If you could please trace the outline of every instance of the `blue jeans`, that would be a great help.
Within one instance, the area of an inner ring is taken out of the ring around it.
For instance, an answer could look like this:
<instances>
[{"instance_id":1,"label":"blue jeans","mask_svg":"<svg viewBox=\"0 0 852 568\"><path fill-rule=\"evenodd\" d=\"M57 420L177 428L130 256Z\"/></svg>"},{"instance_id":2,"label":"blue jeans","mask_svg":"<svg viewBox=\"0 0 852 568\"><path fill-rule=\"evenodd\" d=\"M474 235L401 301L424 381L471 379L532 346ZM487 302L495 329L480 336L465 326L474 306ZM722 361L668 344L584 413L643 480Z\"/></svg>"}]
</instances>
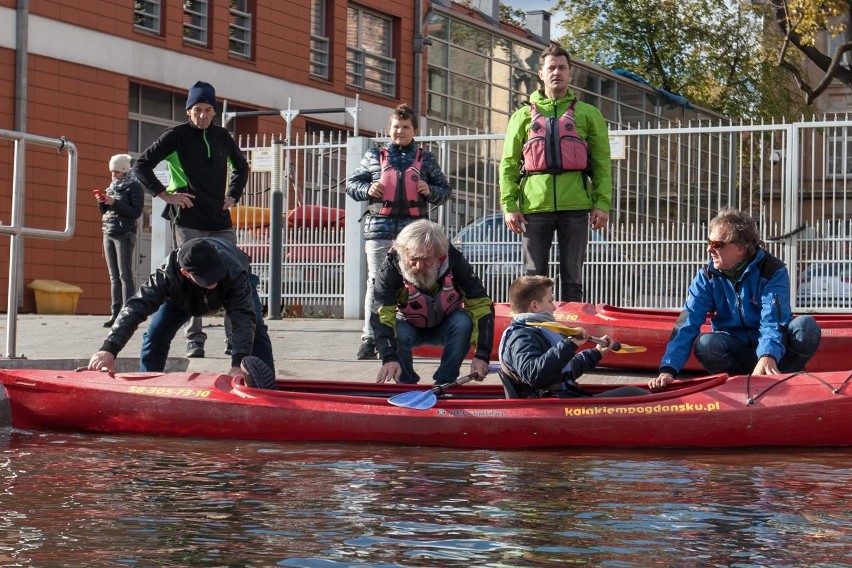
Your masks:
<instances>
[{"instance_id":1,"label":"blue jeans","mask_svg":"<svg viewBox=\"0 0 852 568\"><path fill-rule=\"evenodd\" d=\"M444 347L440 364L433 377L436 384L443 384L455 381L458 377L460 368L471 346L472 320L466 311L459 309L434 328L416 328L400 317L397 318L398 359L401 369L400 383L413 384L419 382L419 376L414 372L412 348L422 345L435 345Z\"/></svg>"},{"instance_id":2,"label":"blue jeans","mask_svg":"<svg viewBox=\"0 0 852 568\"><path fill-rule=\"evenodd\" d=\"M143 337L140 358L140 370L144 372L160 372L164 371L170 348L171 343L180 328L190 320L191 316L167 299L152 316L148 327ZM251 355L258 357L274 371L274 360L271 342L266 325L263 318L262 306L257 291L258 278L250 273L249 280L252 289L252 296L255 310L256 326Z\"/></svg>"},{"instance_id":3,"label":"blue jeans","mask_svg":"<svg viewBox=\"0 0 852 568\"><path fill-rule=\"evenodd\" d=\"M522 244L525 268L527 275L540 275L547 276L549 272L549 259L554 231L557 235L559 254L559 300L567 302L583 302L582 267L589 236L589 210L565 211L524 214L527 223L522 236Z\"/></svg>"},{"instance_id":4,"label":"blue jeans","mask_svg":"<svg viewBox=\"0 0 852 568\"><path fill-rule=\"evenodd\" d=\"M714 373L726 373L730 375L751 374L757 363L757 355L755 347L744 344L727 334L720 332L701 334L696 341L694 349L696 357L707 372ZM780 372L789 373L804 370L806 363L813 357L820 343L821 330L813 316L804 315L794 318L788 327L785 334L786 351L778 365Z\"/></svg>"},{"instance_id":5,"label":"blue jeans","mask_svg":"<svg viewBox=\"0 0 852 568\"><path fill-rule=\"evenodd\" d=\"M135 263L134 253L136 241L136 234L131 232L121 235L113 236L103 235L103 248L111 283L111 314L113 318L117 315L127 300L136 293L136 288L133 268Z\"/></svg>"}]
</instances>

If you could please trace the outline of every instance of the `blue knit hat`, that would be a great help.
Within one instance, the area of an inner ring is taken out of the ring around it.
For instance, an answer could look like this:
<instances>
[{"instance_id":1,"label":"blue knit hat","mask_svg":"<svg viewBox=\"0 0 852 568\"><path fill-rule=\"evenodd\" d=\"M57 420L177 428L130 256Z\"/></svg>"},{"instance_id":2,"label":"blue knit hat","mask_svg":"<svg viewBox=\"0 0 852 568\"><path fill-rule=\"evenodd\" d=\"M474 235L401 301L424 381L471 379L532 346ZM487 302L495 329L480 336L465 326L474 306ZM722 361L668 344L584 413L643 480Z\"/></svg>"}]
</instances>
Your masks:
<instances>
[{"instance_id":1,"label":"blue knit hat","mask_svg":"<svg viewBox=\"0 0 852 568\"><path fill-rule=\"evenodd\" d=\"M205 103L209 104L218 110L218 109L214 87L208 83L200 81L198 81L189 90L186 103L186 109L188 110L198 103Z\"/></svg>"}]
</instances>

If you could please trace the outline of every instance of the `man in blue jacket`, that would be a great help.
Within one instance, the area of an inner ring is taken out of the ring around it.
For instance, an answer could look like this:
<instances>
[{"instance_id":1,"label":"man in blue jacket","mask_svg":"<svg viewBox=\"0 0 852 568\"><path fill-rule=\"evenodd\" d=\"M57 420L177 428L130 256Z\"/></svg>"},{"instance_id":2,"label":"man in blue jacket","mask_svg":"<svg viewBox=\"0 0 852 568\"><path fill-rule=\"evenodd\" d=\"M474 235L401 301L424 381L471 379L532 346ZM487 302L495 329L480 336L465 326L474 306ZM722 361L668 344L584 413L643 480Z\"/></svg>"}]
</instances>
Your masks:
<instances>
[{"instance_id":1,"label":"man in blue jacket","mask_svg":"<svg viewBox=\"0 0 852 568\"><path fill-rule=\"evenodd\" d=\"M804 315L795 318L791 315L789 274L785 264L764 249L756 221L744 212L730 208L722 208L708 226L709 236L707 249L711 261L697 273L690 286L685 306L676 324L661 363L659 376L648 383L651 389L660 389L676 378L694 349L696 357L707 372L714 373L767 375L801 371L816 352L821 338L821 330L813 317ZM712 333L700 334L700 329L710 314Z\"/></svg>"}]
</instances>

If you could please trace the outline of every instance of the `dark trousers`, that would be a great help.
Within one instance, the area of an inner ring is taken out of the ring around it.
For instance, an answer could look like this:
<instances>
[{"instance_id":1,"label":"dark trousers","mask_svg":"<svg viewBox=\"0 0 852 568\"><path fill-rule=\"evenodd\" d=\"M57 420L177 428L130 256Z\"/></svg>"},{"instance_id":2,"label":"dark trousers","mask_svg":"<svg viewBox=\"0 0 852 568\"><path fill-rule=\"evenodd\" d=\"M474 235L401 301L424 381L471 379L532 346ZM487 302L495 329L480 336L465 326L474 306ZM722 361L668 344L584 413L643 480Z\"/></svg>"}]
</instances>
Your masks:
<instances>
[{"instance_id":1,"label":"dark trousers","mask_svg":"<svg viewBox=\"0 0 852 568\"><path fill-rule=\"evenodd\" d=\"M696 358L708 373L726 373L730 375L750 374L755 368L758 359L755 347L744 344L725 333L715 332L700 335L695 343L694 350ZM778 363L779 370L784 373L802 371L807 363L814 355L819 345L821 337L821 330L813 316L804 315L794 318L786 331L786 352Z\"/></svg>"},{"instance_id":2,"label":"dark trousers","mask_svg":"<svg viewBox=\"0 0 852 568\"><path fill-rule=\"evenodd\" d=\"M136 293L136 288L134 275L136 234L129 232L122 235L113 236L103 235L103 248L111 283L111 314L113 318L117 315L127 300Z\"/></svg>"},{"instance_id":3,"label":"dark trousers","mask_svg":"<svg viewBox=\"0 0 852 568\"><path fill-rule=\"evenodd\" d=\"M559 295L558 300L570 302L583 302L582 269L589 233L589 211L566 211L524 214L527 223L522 239L524 262L527 275L548 275L549 259L554 232L557 236L559 255Z\"/></svg>"}]
</instances>

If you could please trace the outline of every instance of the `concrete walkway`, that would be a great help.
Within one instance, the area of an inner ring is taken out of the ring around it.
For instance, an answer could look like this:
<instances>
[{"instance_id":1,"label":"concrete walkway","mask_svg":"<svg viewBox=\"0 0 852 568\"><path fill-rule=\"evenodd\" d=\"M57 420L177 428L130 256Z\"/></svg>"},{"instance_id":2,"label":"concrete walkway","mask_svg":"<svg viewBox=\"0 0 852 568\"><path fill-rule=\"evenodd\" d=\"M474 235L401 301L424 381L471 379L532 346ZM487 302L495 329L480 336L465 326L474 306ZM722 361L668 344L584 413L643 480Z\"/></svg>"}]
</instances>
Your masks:
<instances>
[{"instance_id":1,"label":"concrete walkway","mask_svg":"<svg viewBox=\"0 0 852 568\"><path fill-rule=\"evenodd\" d=\"M380 366L379 360L359 361L354 357L360 344L362 320L322 318L295 318L267 321L274 350L277 376L310 379L373 381ZM22 314L18 316L15 352L11 358L7 352L7 318L4 313L0 318L0 333L2 337L2 355L0 368L70 369L86 366L91 355L98 350L109 331L102 326L107 316L82 316ZM230 357L224 354L225 338L223 317L204 318L204 328L208 336L205 359L184 359L185 343L181 337L175 338L167 371L180 371L227 373L230 367ZM117 359L117 372L137 371L141 339L147 323L143 324ZM608 383L645 382L653 373L630 374L621 372L603 370L583 376L582 382L604 382ZM428 383L437 365L437 360L415 358L415 369ZM492 374L485 381L499 383L499 378ZM466 374L469 367L466 363L459 374Z\"/></svg>"}]
</instances>

